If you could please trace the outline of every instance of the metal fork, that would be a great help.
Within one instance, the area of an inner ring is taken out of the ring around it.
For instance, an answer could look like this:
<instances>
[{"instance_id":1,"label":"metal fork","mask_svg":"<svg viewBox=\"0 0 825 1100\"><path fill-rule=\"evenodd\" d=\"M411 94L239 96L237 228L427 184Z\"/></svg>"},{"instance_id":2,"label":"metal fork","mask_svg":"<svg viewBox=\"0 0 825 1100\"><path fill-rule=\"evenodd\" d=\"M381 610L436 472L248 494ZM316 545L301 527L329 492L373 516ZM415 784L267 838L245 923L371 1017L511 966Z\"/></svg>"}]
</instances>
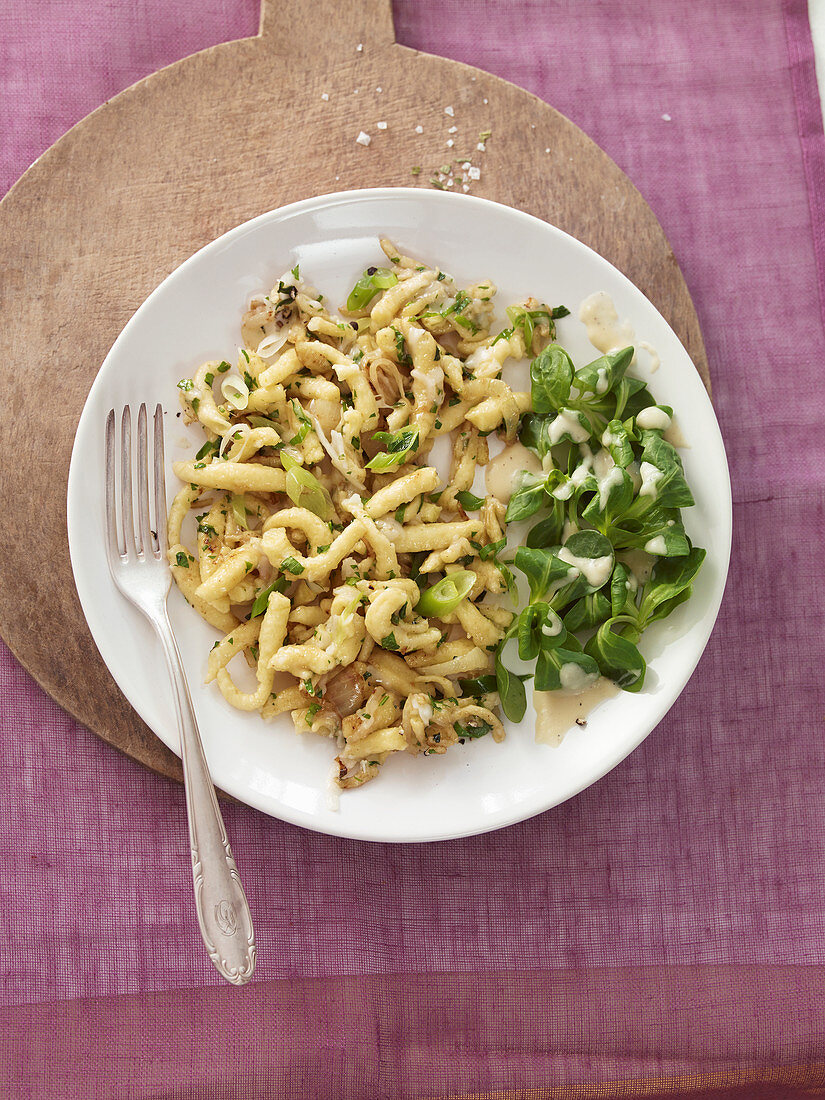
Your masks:
<instances>
[{"instance_id":1,"label":"metal fork","mask_svg":"<svg viewBox=\"0 0 825 1100\"><path fill-rule=\"evenodd\" d=\"M133 463L131 408L125 405L120 420L120 447L117 443L117 419L114 409L108 413L105 428L105 498L107 529L107 557L112 576L121 593L149 619L160 638L171 677L179 727L197 913L203 939L213 964L228 981L239 986L250 979L255 969L256 948L250 911L229 843L208 768L180 656L167 613L166 603L172 577L166 560L166 498L162 408L159 404L154 411L152 490L150 498L146 404L141 404L137 418L137 462ZM117 459L120 454L118 494Z\"/></svg>"}]
</instances>

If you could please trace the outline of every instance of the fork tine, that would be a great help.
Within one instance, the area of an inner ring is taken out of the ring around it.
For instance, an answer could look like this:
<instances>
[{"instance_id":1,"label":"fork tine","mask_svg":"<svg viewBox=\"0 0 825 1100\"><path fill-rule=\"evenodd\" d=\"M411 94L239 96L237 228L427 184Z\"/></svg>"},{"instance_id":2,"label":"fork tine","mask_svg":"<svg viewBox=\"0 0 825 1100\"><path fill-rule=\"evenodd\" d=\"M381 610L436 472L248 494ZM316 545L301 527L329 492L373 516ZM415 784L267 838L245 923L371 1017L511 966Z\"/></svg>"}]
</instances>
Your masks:
<instances>
[{"instance_id":1,"label":"fork tine","mask_svg":"<svg viewBox=\"0 0 825 1100\"><path fill-rule=\"evenodd\" d=\"M125 405L123 411L121 421L121 511L124 552L127 558L135 552L135 542L132 493L131 431L131 414L130 405Z\"/></svg>"},{"instance_id":2,"label":"fork tine","mask_svg":"<svg viewBox=\"0 0 825 1100\"><path fill-rule=\"evenodd\" d=\"M154 500L155 522L159 556L164 556L166 552L167 536L167 524L166 501L163 410L159 403L154 412Z\"/></svg>"},{"instance_id":3,"label":"fork tine","mask_svg":"<svg viewBox=\"0 0 825 1100\"><path fill-rule=\"evenodd\" d=\"M148 462L147 411L145 403L141 403L138 413L137 428L137 448L138 460L133 480L136 484L138 504L137 523L137 535L139 542L139 553L146 556L153 552L152 538L150 526L148 486Z\"/></svg>"},{"instance_id":4,"label":"fork tine","mask_svg":"<svg viewBox=\"0 0 825 1100\"><path fill-rule=\"evenodd\" d=\"M105 500L106 522L106 548L110 563L113 565L121 553L118 537L117 526L116 495L115 412L113 408L108 413L105 425Z\"/></svg>"}]
</instances>

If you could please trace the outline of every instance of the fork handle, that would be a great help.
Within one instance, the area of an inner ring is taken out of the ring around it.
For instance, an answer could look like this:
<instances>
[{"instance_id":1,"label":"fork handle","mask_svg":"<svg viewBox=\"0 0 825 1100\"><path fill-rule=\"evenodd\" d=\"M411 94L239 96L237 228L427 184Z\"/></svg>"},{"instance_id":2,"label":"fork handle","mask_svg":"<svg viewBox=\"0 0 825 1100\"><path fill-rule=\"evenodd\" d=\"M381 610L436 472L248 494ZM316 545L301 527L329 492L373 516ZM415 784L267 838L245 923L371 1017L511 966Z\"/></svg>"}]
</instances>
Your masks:
<instances>
[{"instance_id":1,"label":"fork handle","mask_svg":"<svg viewBox=\"0 0 825 1100\"><path fill-rule=\"evenodd\" d=\"M179 651L164 607L153 621L163 645L171 677L180 733L181 752L190 838L196 907L201 933L210 958L217 969L231 983L241 986L251 978L255 968L256 947L250 911L229 842L208 767Z\"/></svg>"}]
</instances>

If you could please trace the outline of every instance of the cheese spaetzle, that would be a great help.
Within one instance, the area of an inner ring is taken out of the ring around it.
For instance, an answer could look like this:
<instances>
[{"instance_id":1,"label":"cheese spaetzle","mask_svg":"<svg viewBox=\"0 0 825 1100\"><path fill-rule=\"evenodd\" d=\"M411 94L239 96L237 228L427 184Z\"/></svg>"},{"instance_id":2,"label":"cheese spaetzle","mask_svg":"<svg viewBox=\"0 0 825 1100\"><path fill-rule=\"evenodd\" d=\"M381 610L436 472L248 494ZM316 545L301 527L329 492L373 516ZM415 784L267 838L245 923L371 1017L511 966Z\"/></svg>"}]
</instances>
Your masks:
<instances>
[{"instance_id":1,"label":"cheese spaetzle","mask_svg":"<svg viewBox=\"0 0 825 1100\"><path fill-rule=\"evenodd\" d=\"M267 294L253 298L240 324L243 347L236 363L209 361L179 383L185 419L199 422L206 439L194 459L173 464L183 485L170 510L169 562L182 595L222 635L209 658L207 676L233 706L269 717L289 710L298 733L319 733L335 742L338 786L353 788L374 777L393 753L434 754L489 733L496 742L504 738L493 677L493 652L513 617L500 601L510 575L497 558L504 506L492 496L465 511L477 468L487 464L490 432L511 443L531 395L514 390L500 377L505 361L534 353L554 338L552 312L529 327L516 325L495 338L491 330L496 287L484 280L462 290L446 273L403 255L391 241L382 240L387 266L367 268L338 315L328 312L321 295L292 269ZM430 462L430 451L441 436L451 436L452 456L448 479ZM248 690L229 666L243 654L254 675ZM183 519L193 509L197 514L194 547L185 546Z\"/></svg>"}]
</instances>

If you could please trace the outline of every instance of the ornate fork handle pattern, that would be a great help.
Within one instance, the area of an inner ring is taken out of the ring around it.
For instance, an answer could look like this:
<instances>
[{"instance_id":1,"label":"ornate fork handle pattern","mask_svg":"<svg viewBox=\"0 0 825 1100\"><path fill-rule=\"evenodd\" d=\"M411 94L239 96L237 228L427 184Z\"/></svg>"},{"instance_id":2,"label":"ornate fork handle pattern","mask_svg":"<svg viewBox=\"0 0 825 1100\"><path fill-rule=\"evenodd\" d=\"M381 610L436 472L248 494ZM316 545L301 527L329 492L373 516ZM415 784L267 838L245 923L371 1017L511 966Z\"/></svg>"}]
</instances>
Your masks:
<instances>
[{"instance_id":1,"label":"ornate fork handle pattern","mask_svg":"<svg viewBox=\"0 0 825 1100\"><path fill-rule=\"evenodd\" d=\"M212 781L207 766L186 680L182 668L179 652L164 608L162 617L152 619L163 645L171 676L181 738L181 755L184 774L196 907L201 933L210 958L217 969L231 983L240 985L249 980L255 970L256 950L251 914L228 839Z\"/></svg>"},{"instance_id":2,"label":"ornate fork handle pattern","mask_svg":"<svg viewBox=\"0 0 825 1100\"><path fill-rule=\"evenodd\" d=\"M148 450L148 415L145 405L140 406L137 421L137 462L133 462L131 409L127 404L120 419L119 476L118 480L117 417L111 409L105 425L106 551L111 574L119 590L151 621L161 641L171 679L178 723L190 837L197 914L203 939L213 964L230 983L241 985L250 979L255 969L256 949L251 914L228 839L208 767L178 647L168 617L166 602L172 579L165 558L166 536L166 505L162 407L158 404L154 414L154 442L151 478Z\"/></svg>"}]
</instances>

